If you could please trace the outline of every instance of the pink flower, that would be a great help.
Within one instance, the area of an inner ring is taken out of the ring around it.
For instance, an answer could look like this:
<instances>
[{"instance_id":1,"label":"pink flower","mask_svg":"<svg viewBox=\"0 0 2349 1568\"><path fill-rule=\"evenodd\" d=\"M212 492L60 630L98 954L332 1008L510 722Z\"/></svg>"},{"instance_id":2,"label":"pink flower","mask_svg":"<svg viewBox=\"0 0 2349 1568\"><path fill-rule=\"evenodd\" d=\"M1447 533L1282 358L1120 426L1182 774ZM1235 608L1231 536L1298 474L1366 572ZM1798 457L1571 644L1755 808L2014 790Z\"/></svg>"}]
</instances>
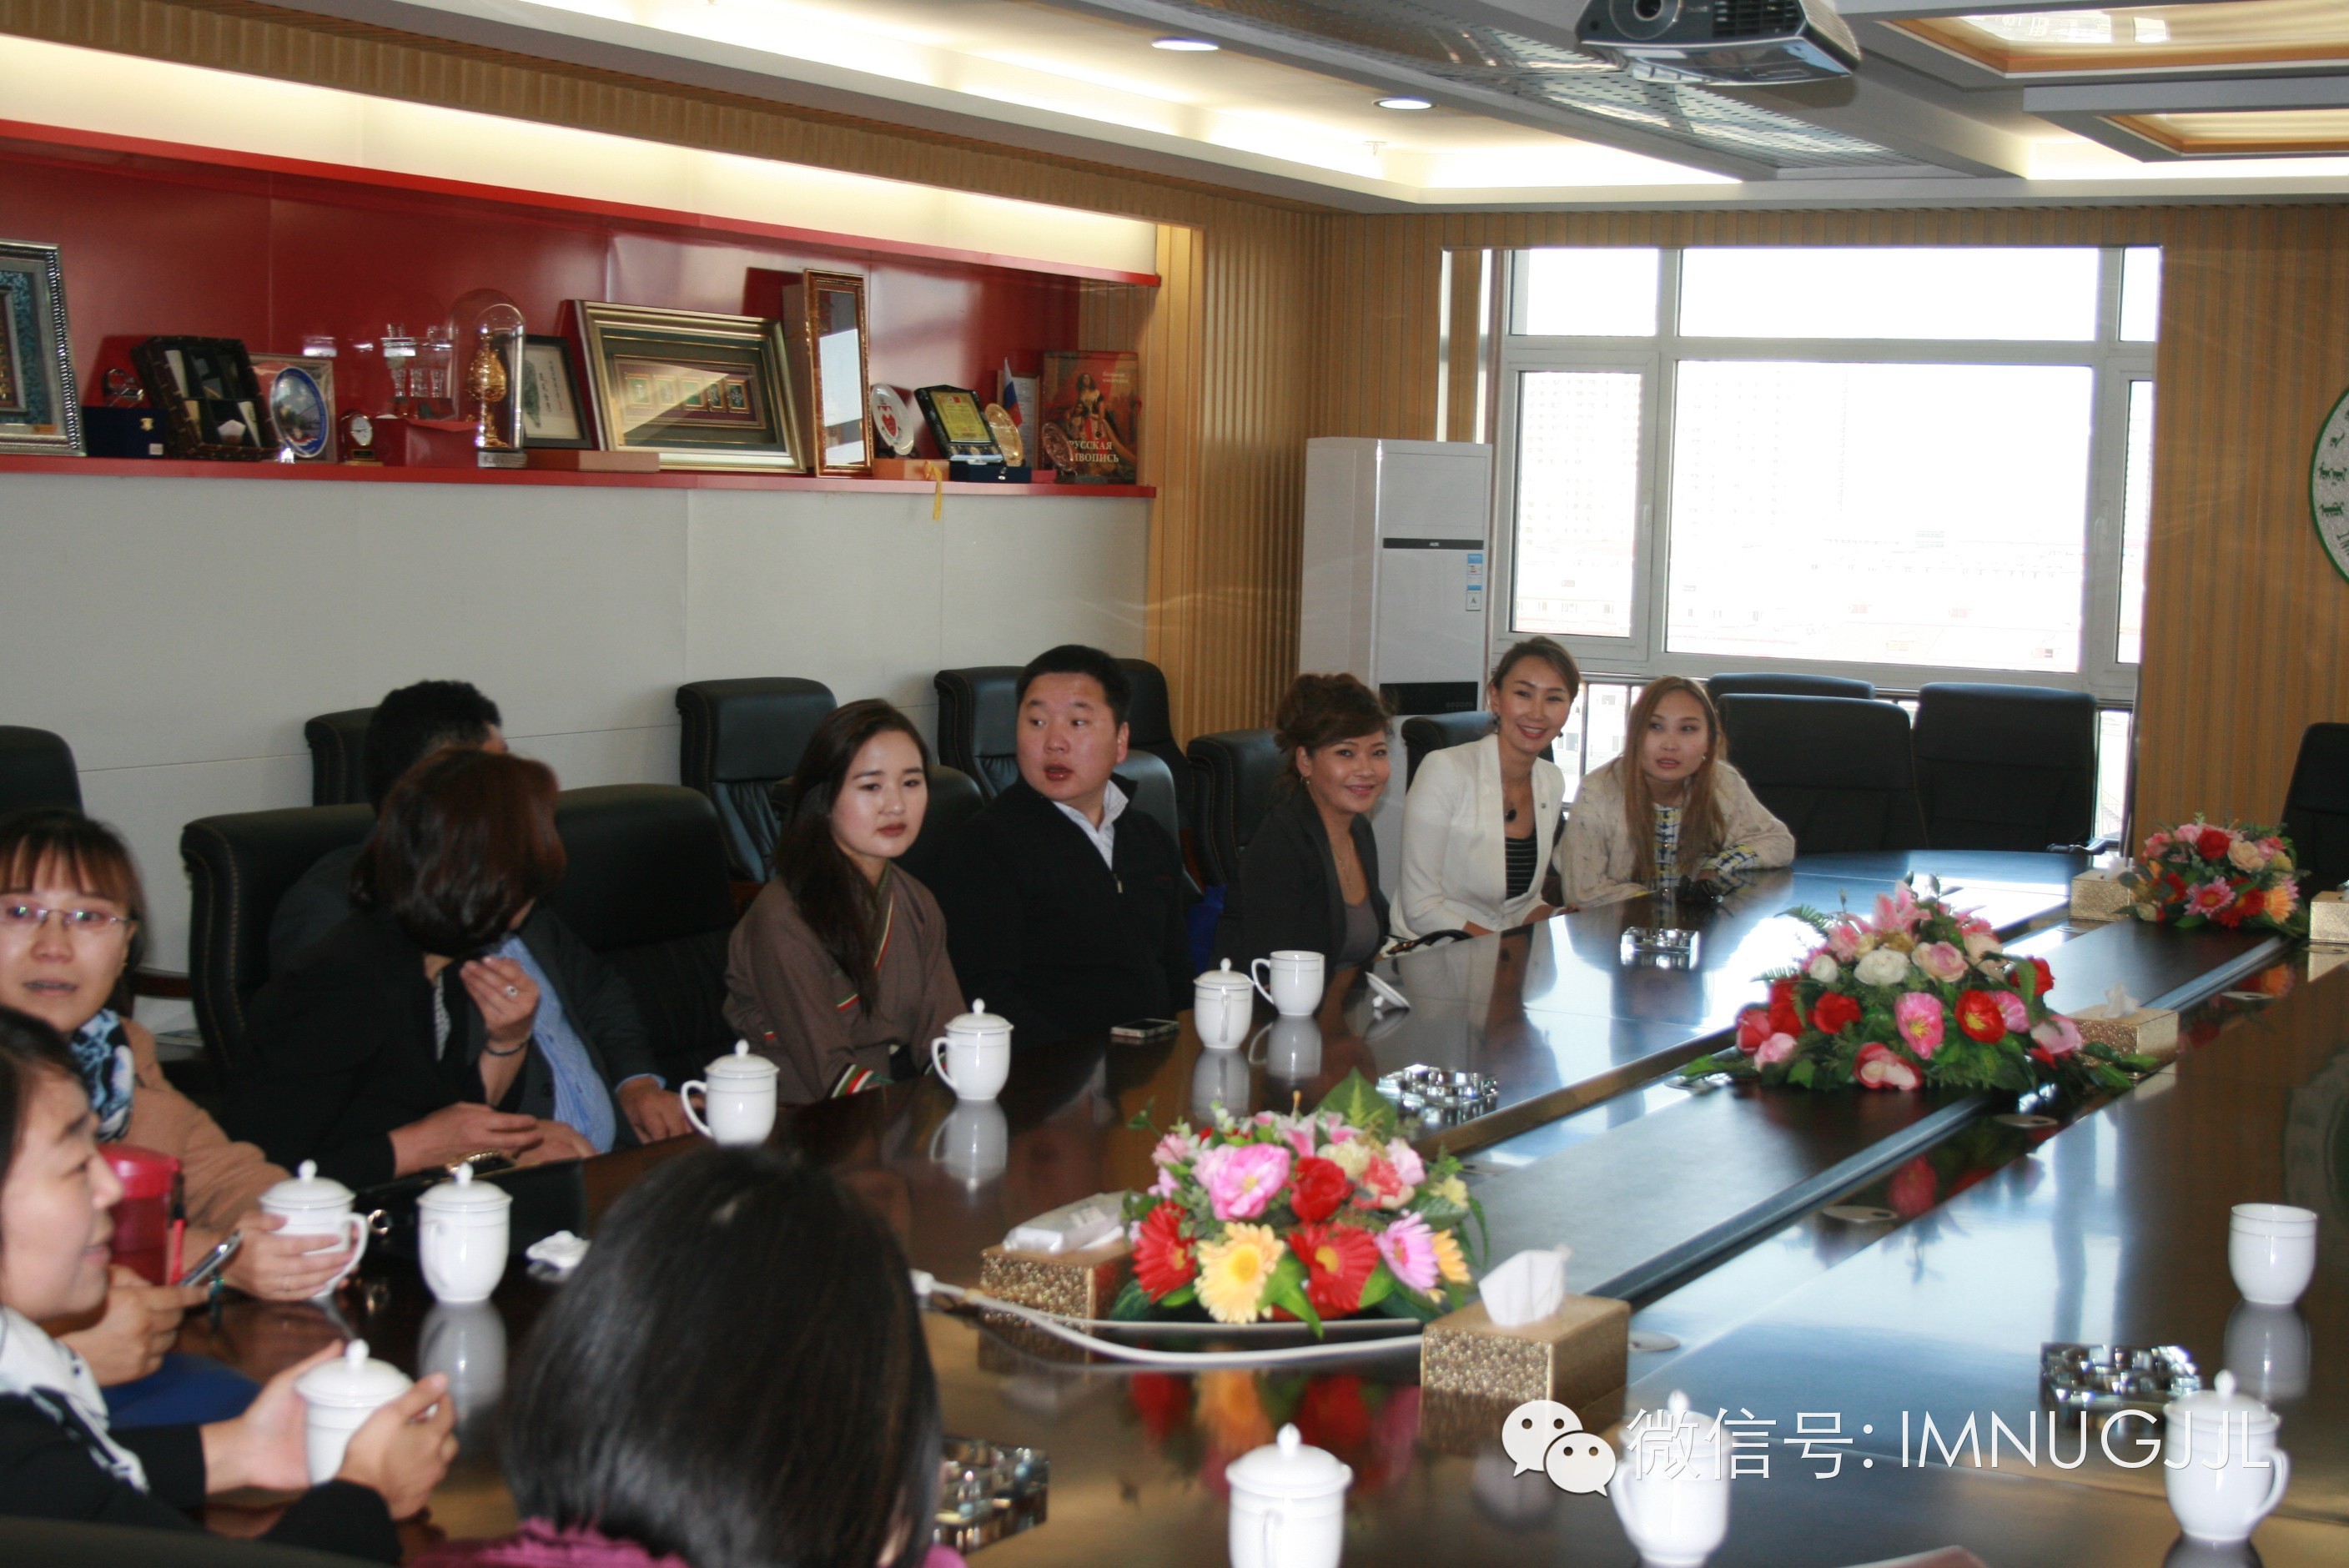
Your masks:
<instances>
[{"instance_id":1,"label":"pink flower","mask_svg":"<svg viewBox=\"0 0 2349 1568\"><path fill-rule=\"evenodd\" d=\"M2013 993L2002 991L1992 993L2002 1018L2009 1031L2015 1034L2023 1034L2030 1028L2030 1021L2028 1013L2021 997Z\"/></svg>"},{"instance_id":2,"label":"pink flower","mask_svg":"<svg viewBox=\"0 0 2349 1568\"><path fill-rule=\"evenodd\" d=\"M1860 1048L1854 1074L1863 1086L1871 1088L1907 1091L1917 1089L1921 1085L1921 1075L1917 1068L1880 1043L1870 1043Z\"/></svg>"},{"instance_id":3,"label":"pink flower","mask_svg":"<svg viewBox=\"0 0 2349 1568\"><path fill-rule=\"evenodd\" d=\"M1197 1139L1186 1130L1173 1130L1164 1135L1153 1150L1152 1161L1162 1168L1191 1163L1198 1155Z\"/></svg>"},{"instance_id":4,"label":"pink flower","mask_svg":"<svg viewBox=\"0 0 2349 1568\"><path fill-rule=\"evenodd\" d=\"M1386 1157L1406 1186L1416 1188L1425 1180L1424 1167L1420 1157L1409 1143L1400 1139L1389 1140L1386 1150Z\"/></svg>"},{"instance_id":5,"label":"pink flower","mask_svg":"<svg viewBox=\"0 0 2349 1568\"><path fill-rule=\"evenodd\" d=\"M2210 916L2229 907L2235 901L2232 890L2223 879L2213 879L2196 887L2189 892L2186 906L2186 914Z\"/></svg>"},{"instance_id":6,"label":"pink flower","mask_svg":"<svg viewBox=\"0 0 2349 1568\"><path fill-rule=\"evenodd\" d=\"M1919 1058L1930 1060L1944 1038L1944 1008L1939 998L1925 993L1909 993L1902 995L1894 1006L1896 1024L1902 1041Z\"/></svg>"},{"instance_id":7,"label":"pink flower","mask_svg":"<svg viewBox=\"0 0 2349 1568\"><path fill-rule=\"evenodd\" d=\"M1754 1057L1757 1065L1767 1066L1785 1060L1793 1055L1797 1042L1794 1036L1782 1032L1770 1035L1757 1047Z\"/></svg>"},{"instance_id":8,"label":"pink flower","mask_svg":"<svg viewBox=\"0 0 2349 1568\"><path fill-rule=\"evenodd\" d=\"M1911 962L1934 979L1946 984L1954 984L1965 975L1970 962L1966 955L1951 944L1936 942L1920 945L1911 954Z\"/></svg>"},{"instance_id":9,"label":"pink flower","mask_svg":"<svg viewBox=\"0 0 2349 1568\"><path fill-rule=\"evenodd\" d=\"M1410 1288L1424 1293L1432 1290L1436 1283L1438 1265L1433 1235L1425 1222L1417 1215L1405 1215L1372 1237L1381 1257L1395 1278Z\"/></svg>"},{"instance_id":10,"label":"pink flower","mask_svg":"<svg viewBox=\"0 0 2349 1568\"><path fill-rule=\"evenodd\" d=\"M1180 1184L1174 1171L1170 1169L1161 1167L1156 1181L1147 1189L1148 1195L1169 1199L1177 1196L1180 1191Z\"/></svg>"},{"instance_id":11,"label":"pink flower","mask_svg":"<svg viewBox=\"0 0 2349 1568\"><path fill-rule=\"evenodd\" d=\"M2031 1031L2032 1039L2053 1058L2073 1054L2080 1048L2081 1037L2074 1020L2062 1015L2052 1014Z\"/></svg>"},{"instance_id":12,"label":"pink flower","mask_svg":"<svg viewBox=\"0 0 2349 1568\"><path fill-rule=\"evenodd\" d=\"M1876 901L1875 928L1879 934L1889 934L1911 931L1923 915L1910 889L1904 884L1892 894L1879 894Z\"/></svg>"},{"instance_id":13,"label":"pink flower","mask_svg":"<svg viewBox=\"0 0 2349 1568\"><path fill-rule=\"evenodd\" d=\"M1997 950L1998 939L1993 930L1966 931L1963 937L1966 954L1969 959L1977 964Z\"/></svg>"},{"instance_id":14,"label":"pink flower","mask_svg":"<svg viewBox=\"0 0 2349 1568\"><path fill-rule=\"evenodd\" d=\"M1859 932L1850 922L1840 922L1831 926L1826 934L1826 946L1840 963L1847 965L1856 962L1858 955L1857 942Z\"/></svg>"},{"instance_id":15,"label":"pink flower","mask_svg":"<svg viewBox=\"0 0 2349 1568\"><path fill-rule=\"evenodd\" d=\"M1356 1201L1359 1207L1395 1210L1406 1203L1415 1190L1415 1184L1405 1182L1393 1162L1382 1154L1371 1158L1358 1183L1361 1191Z\"/></svg>"},{"instance_id":16,"label":"pink flower","mask_svg":"<svg viewBox=\"0 0 2349 1568\"><path fill-rule=\"evenodd\" d=\"M2158 859L2170 846L2173 841L2171 834L2165 832L2155 832L2147 839L2144 848L2144 858L2148 860Z\"/></svg>"},{"instance_id":17,"label":"pink flower","mask_svg":"<svg viewBox=\"0 0 2349 1568\"><path fill-rule=\"evenodd\" d=\"M1214 1217L1226 1221L1252 1219L1261 1214L1287 1182L1292 1161L1288 1150L1276 1145L1252 1144L1223 1145L1199 1154L1193 1173L1209 1193Z\"/></svg>"}]
</instances>

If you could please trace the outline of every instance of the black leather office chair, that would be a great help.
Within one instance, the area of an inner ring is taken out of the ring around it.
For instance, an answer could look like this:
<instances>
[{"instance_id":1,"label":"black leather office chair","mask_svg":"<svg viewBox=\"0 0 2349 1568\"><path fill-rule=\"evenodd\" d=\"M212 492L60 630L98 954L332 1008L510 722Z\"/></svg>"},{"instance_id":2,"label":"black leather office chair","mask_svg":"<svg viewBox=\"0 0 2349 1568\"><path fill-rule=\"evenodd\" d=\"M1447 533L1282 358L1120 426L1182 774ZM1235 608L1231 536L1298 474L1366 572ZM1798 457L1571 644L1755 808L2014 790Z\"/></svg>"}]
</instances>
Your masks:
<instances>
[{"instance_id":1,"label":"black leather office chair","mask_svg":"<svg viewBox=\"0 0 2349 1568\"><path fill-rule=\"evenodd\" d=\"M683 784L706 795L717 808L733 877L760 882L769 876L778 823L769 797L773 784L792 775L813 729L836 706L833 691L821 682L793 677L758 677L688 683L677 688L675 702L681 717L680 778Z\"/></svg>"},{"instance_id":2,"label":"black leather office chair","mask_svg":"<svg viewBox=\"0 0 2349 1568\"><path fill-rule=\"evenodd\" d=\"M268 938L272 921L285 894L321 856L363 840L373 828L373 811L363 803L226 814L199 819L183 825L179 845L191 888L189 963L191 1000L209 1058L224 1078L238 1065L251 1000L270 976Z\"/></svg>"},{"instance_id":3,"label":"black leather office chair","mask_svg":"<svg viewBox=\"0 0 2349 1568\"><path fill-rule=\"evenodd\" d=\"M1724 696L1733 695L1771 695L1826 696L1865 700L1876 697L1876 687L1868 681L1819 675L1763 673L1729 673L1713 676L1705 681L1708 695L1717 706Z\"/></svg>"},{"instance_id":4,"label":"black leather office chair","mask_svg":"<svg viewBox=\"0 0 2349 1568\"><path fill-rule=\"evenodd\" d=\"M1289 763L1269 728L1222 732L1193 738L1187 754L1197 769L1201 793L1198 844L1204 871L1211 885L1227 883L1244 850L1272 803L1275 787Z\"/></svg>"},{"instance_id":5,"label":"black leather office chair","mask_svg":"<svg viewBox=\"0 0 2349 1568\"><path fill-rule=\"evenodd\" d=\"M547 902L584 941L630 983L663 1070L673 1087L730 1047L736 1037L723 1017L728 939L736 918L722 834L712 802L699 792L673 785L614 785L566 790L557 799L556 824L569 861L566 873Z\"/></svg>"},{"instance_id":6,"label":"black leather office chair","mask_svg":"<svg viewBox=\"0 0 2349 1568\"><path fill-rule=\"evenodd\" d=\"M1164 674L1154 664L1143 659L1123 659L1119 662L1128 673L1132 687L1129 709L1129 751L1152 754L1166 764L1176 793L1178 824L1175 836L1180 842L1180 826L1194 822L1195 811L1195 785L1191 766L1175 737L1171 719L1171 704Z\"/></svg>"},{"instance_id":7,"label":"black leather office chair","mask_svg":"<svg viewBox=\"0 0 2349 1568\"><path fill-rule=\"evenodd\" d=\"M1732 759L1760 799L1795 835L1800 853L1922 849L1928 843L1917 792L1908 714L1894 704L1842 697L1732 694L1719 705Z\"/></svg>"},{"instance_id":8,"label":"black leather office chair","mask_svg":"<svg viewBox=\"0 0 2349 1568\"><path fill-rule=\"evenodd\" d=\"M2304 732L2285 801L2282 828L2292 843L2304 890L2311 893L2339 887L2349 879L2349 724L2323 722L2311 725Z\"/></svg>"},{"instance_id":9,"label":"black leather office chair","mask_svg":"<svg viewBox=\"0 0 2349 1568\"><path fill-rule=\"evenodd\" d=\"M1486 709L1432 715L1414 715L1402 720L1401 734L1406 756L1406 789L1425 757L1433 752L1474 741L1495 731L1498 717Z\"/></svg>"},{"instance_id":10,"label":"black leather office chair","mask_svg":"<svg viewBox=\"0 0 2349 1568\"><path fill-rule=\"evenodd\" d=\"M304 734L312 754L313 769L312 804L318 807L368 802L365 762L365 737L375 710L372 707L318 715L305 721Z\"/></svg>"},{"instance_id":11,"label":"black leather office chair","mask_svg":"<svg viewBox=\"0 0 2349 1568\"><path fill-rule=\"evenodd\" d=\"M937 723L937 760L971 777L988 800L1018 778L1014 725L1019 666L1000 665L940 670L933 679L939 701Z\"/></svg>"},{"instance_id":12,"label":"black leather office chair","mask_svg":"<svg viewBox=\"0 0 2349 1568\"><path fill-rule=\"evenodd\" d=\"M2093 833L2096 774L2096 708L2088 694L2055 688L1974 683L1930 683L1921 688L1911 745L1928 841L1934 849L2043 851L2054 845L2085 845Z\"/></svg>"},{"instance_id":13,"label":"black leather office chair","mask_svg":"<svg viewBox=\"0 0 2349 1568\"><path fill-rule=\"evenodd\" d=\"M56 733L26 727L0 726L0 816L17 810L44 807L62 807L80 810L83 803L77 766L70 746Z\"/></svg>"}]
</instances>

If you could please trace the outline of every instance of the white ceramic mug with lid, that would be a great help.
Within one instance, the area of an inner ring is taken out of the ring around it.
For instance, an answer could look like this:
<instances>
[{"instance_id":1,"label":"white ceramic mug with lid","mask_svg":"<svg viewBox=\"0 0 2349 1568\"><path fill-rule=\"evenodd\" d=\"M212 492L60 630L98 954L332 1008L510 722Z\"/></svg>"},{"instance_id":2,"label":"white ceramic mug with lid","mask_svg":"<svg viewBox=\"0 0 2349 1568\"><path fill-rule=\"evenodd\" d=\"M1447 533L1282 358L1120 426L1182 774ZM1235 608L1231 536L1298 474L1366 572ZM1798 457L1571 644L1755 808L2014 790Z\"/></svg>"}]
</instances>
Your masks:
<instances>
[{"instance_id":1,"label":"white ceramic mug with lid","mask_svg":"<svg viewBox=\"0 0 2349 1568\"><path fill-rule=\"evenodd\" d=\"M320 1299L331 1294L357 1267L365 1253L368 1235L367 1220L353 1212L354 1192L336 1180L317 1175L316 1161L302 1161L295 1176L267 1188L257 1202L264 1212L283 1218L282 1233L331 1236L336 1240L311 1251L331 1251L348 1245L353 1254L346 1265L318 1294Z\"/></svg>"},{"instance_id":2,"label":"white ceramic mug with lid","mask_svg":"<svg viewBox=\"0 0 2349 1568\"><path fill-rule=\"evenodd\" d=\"M1318 1010L1324 992L1324 959L1321 954L1301 950L1278 950L1250 964L1249 973L1257 988L1282 1016L1309 1016Z\"/></svg>"},{"instance_id":3,"label":"white ceramic mug with lid","mask_svg":"<svg viewBox=\"0 0 2349 1568\"><path fill-rule=\"evenodd\" d=\"M1218 968L1200 974L1195 980L1194 1024L1203 1047L1213 1050L1233 1049L1246 1041L1253 1018L1255 986L1251 976L1233 971L1230 959L1224 959Z\"/></svg>"},{"instance_id":4,"label":"white ceramic mug with lid","mask_svg":"<svg viewBox=\"0 0 2349 1568\"><path fill-rule=\"evenodd\" d=\"M1328 1451L1303 1444L1295 1425L1282 1427L1275 1443L1254 1449L1233 1462L1226 1471L1230 1489L1229 1552L1233 1568L1337 1568L1344 1544L1344 1500L1354 1472Z\"/></svg>"},{"instance_id":5,"label":"white ceramic mug with lid","mask_svg":"<svg viewBox=\"0 0 2349 1568\"><path fill-rule=\"evenodd\" d=\"M679 1099L688 1119L698 1130L722 1145L757 1145L766 1141L777 1115L778 1071L775 1062L751 1052L748 1039L740 1039L731 1054L717 1057L707 1066L704 1079L688 1081L679 1086ZM700 1090L709 1114L707 1121L696 1109L692 1093Z\"/></svg>"},{"instance_id":6,"label":"white ceramic mug with lid","mask_svg":"<svg viewBox=\"0 0 2349 1568\"><path fill-rule=\"evenodd\" d=\"M992 1101L1008 1079L1012 1025L1003 1016L988 1013L983 999L973 999L972 1011L956 1017L947 1026L947 1033L931 1042L931 1054L938 1077L961 1100Z\"/></svg>"},{"instance_id":7,"label":"white ceramic mug with lid","mask_svg":"<svg viewBox=\"0 0 2349 1568\"><path fill-rule=\"evenodd\" d=\"M430 1187L418 1199L420 1266L436 1300L452 1305L486 1302L503 1275L510 1244L511 1193L494 1182L476 1181L471 1166L460 1166L451 1181Z\"/></svg>"},{"instance_id":8,"label":"white ceramic mug with lid","mask_svg":"<svg viewBox=\"0 0 2349 1568\"><path fill-rule=\"evenodd\" d=\"M1689 1429L1689 1400L1684 1393L1675 1389L1666 1402L1673 1441L1660 1451L1635 1439L1626 1447L1607 1491L1626 1533L1644 1562L1661 1568L1693 1568L1703 1562L1725 1539L1731 1493L1718 1424L1698 1420ZM1685 1427L1691 1433L1684 1445L1678 1437Z\"/></svg>"},{"instance_id":9,"label":"white ceramic mug with lid","mask_svg":"<svg viewBox=\"0 0 2349 1568\"><path fill-rule=\"evenodd\" d=\"M388 1363L369 1358L367 1341L351 1340L341 1356L311 1368L298 1378L295 1386L305 1404L305 1454L311 1483L318 1485L333 1479L339 1470L352 1436L378 1408L406 1393L413 1381Z\"/></svg>"},{"instance_id":10,"label":"white ceramic mug with lid","mask_svg":"<svg viewBox=\"0 0 2349 1568\"><path fill-rule=\"evenodd\" d=\"M2262 1402L2239 1392L2232 1372L2220 1372L2213 1389L2184 1395L2165 1407L2164 1479L2168 1501L2184 1533L2198 1541L2223 1544L2243 1542L2281 1501L2290 1480L2290 1460L2275 1445L2280 1422Z\"/></svg>"}]
</instances>

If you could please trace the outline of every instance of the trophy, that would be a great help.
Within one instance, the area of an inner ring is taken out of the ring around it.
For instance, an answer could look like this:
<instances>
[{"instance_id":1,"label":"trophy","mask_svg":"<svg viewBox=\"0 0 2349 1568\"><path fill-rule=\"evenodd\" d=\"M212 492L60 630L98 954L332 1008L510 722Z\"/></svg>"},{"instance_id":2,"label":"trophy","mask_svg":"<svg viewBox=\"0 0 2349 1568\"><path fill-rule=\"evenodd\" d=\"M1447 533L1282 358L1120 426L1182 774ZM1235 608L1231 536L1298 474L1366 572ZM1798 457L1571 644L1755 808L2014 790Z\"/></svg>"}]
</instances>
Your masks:
<instances>
[{"instance_id":1,"label":"trophy","mask_svg":"<svg viewBox=\"0 0 2349 1568\"><path fill-rule=\"evenodd\" d=\"M478 465L486 468L523 467L521 400L513 395L522 384L525 324L522 312L500 295L486 301L460 320L462 341L467 347L461 387L469 402Z\"/></svg>"}]
</instances>

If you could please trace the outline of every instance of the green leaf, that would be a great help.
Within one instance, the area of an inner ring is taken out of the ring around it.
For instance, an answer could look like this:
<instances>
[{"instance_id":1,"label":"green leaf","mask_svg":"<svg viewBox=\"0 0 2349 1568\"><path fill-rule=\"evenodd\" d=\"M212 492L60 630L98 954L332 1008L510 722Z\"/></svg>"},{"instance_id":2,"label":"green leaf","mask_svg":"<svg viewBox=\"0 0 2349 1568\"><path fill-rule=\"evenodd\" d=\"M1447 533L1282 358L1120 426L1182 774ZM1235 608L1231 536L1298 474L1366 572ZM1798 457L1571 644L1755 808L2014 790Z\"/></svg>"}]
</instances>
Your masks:
<instances>
[{"instance_id":1,"label":"green leaf","mask_svg":"<svg viewBox=\"0 0 2349 1568\"><path fill-rule=\"evenodd\" d=\"M1413 1319L1424 1323L1433 1321L1451 1309L1447 1302L1429 1298L1412 1289L1399 1288L1392 1291L1377 1304L1376 1309L1380 1315Z\"/></svg>"},{"instance_id":2,"label":"green leaf","mask_svg":"<svg viewBox=\"0 0 2349 1568\"><path fill-rule=\"evenodd\" d=\"M1152 1113L1154 1109L1154 1096L1131 1118L1126 1125L1129 1130L1142 1131L1158 1135L1161 1131L1153 1119Z\"/></svg>"},{"instance_id":3,"label":"green leaf","mask_svg":"<svg viewBox=\"0 0 2349 1568\"><path fill-rule=\"evenodd\" d=\"M1306 1270L1303 1263L1292 1253L1284 1256L1273 1274L1267 1288L1267 1300L1272 1305L1287 1310L1309 1325L1318 1338L1323 1335L1322 1321L1305 1293Z\"/></svg>"},{"instance_id":4,"label":"green leaf","mask_svg":"<svg viewBox=\"0 0 2349 1568\"><path fill-rule=\"evenodd\" d=\"M1356 1070L1351 1070L1336 1085L1315 1109L1316 1115L1334 1111L1350 1125L1387 1140L1399 1136L1400 1118L1396 1106L1383 1096Z\"/></svg>"},{"instance_id":5,"label":"green leaf","mask_svg":"<svg viewBox=\"0 0 2349 1568\"><path fill-rule=\"evenodd\" d=\"M1190 1305L1195 1301L1197 1294L1197 1283L1195 1279L1171 1291L1158 1301L1158 1306L1167 1309L1177 1309Z\"/></svg>"},{"instance_id":6,"label":"green leaf","mask_svg":"<svg viewBox=\"0 0 2349 1568\"><path fill-rule=\"evenodd\" d=\"M1129 1277L1110 1308L1109 1318L1119 1321L1133 1321L1147 1318L1155 1305L1136 1279Z\"/></svg>"},{"instance_id":7,"label":"green leaf","mask_svg":"<svg viewBox=\"0 0 2349 1568\"><path fill-rule=\"evenodd\" d=\"M1367 1310L1376 1305L1397 1288L1397 1283L1382 1261L1375 1268L1365 1284L1360 1305L1361 1310Z\"/></svg>"},{"instance_id":8,"label":"green leaf","mask_svg":"<svg viewBox=\"0 0 2349 1568\"><path fill-rule=\"evenodd\" d=\"M1813 1060L1806 1058L1797 1061L1787 1072L1787 1081L1798 1087L1807 1088L1812 1084L1816 1074L1816 1065Z\"/></svg>"}]
</instances>

